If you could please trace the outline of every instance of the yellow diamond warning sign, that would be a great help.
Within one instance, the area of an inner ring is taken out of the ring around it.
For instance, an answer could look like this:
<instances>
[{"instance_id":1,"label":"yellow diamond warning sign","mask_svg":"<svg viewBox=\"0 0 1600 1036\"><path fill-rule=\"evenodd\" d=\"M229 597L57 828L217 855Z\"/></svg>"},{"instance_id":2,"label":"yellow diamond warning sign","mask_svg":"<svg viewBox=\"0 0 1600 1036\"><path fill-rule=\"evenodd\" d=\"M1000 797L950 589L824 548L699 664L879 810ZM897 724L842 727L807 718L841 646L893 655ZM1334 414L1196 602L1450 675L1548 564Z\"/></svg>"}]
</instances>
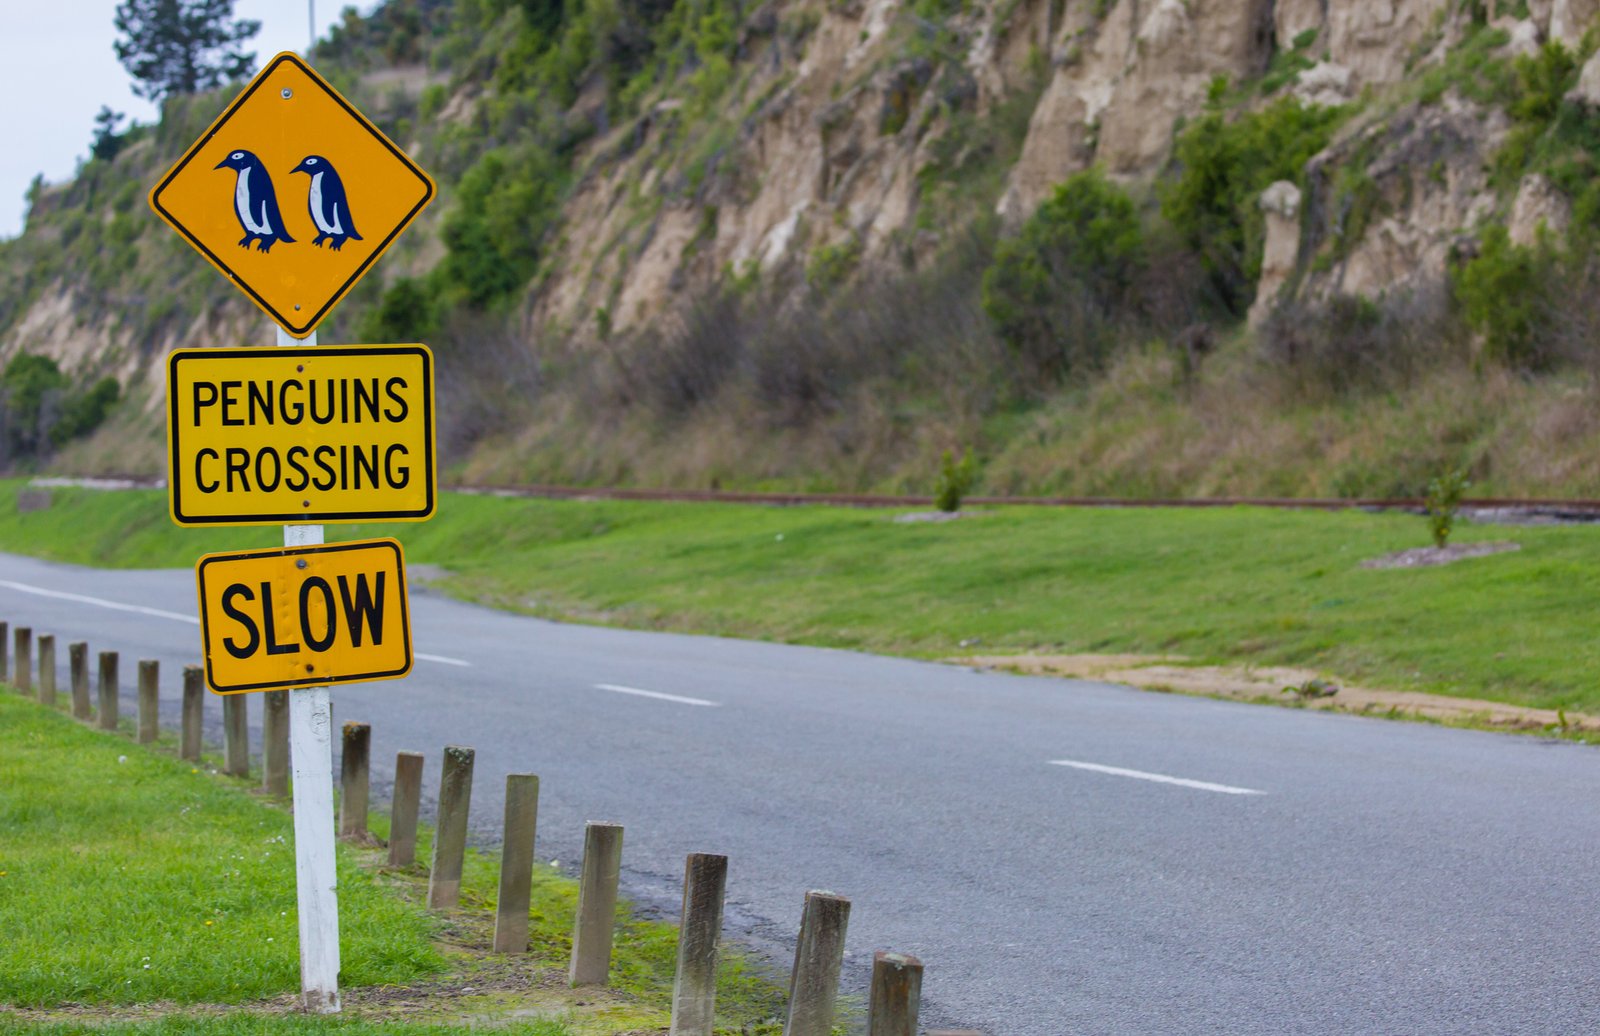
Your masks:
<instances>
[{"instance_id":1,"label":"yellow diamond warning sign","mask_svg":"<svg viewBox=\"0 0 1600 1036\"><path fill-rule=\"evenodd\" d=\"M271 60L150 193L151 207L292 336L306 338L434 196L434 184L406 155L295 54L282 53Z\"/></svg>"},{"instance_id":2,"label":"yellow diamond warning sign","mask_svg":"<svg viewBox=\"0 0 1600 1036\"><path fill-rule=\"evenodd\" d=\"M437 493L431 352L424 345L384 345L177 350L168 356L169 503L173 520L180 525L315 523L344 520L422 521L434 514Z\"/></svg>"},{"instance_id":3,"label":"yellow diamond warning sign","mask_svg":"<svg viewBox=\"0 0 1600 1036\"><path fill-rule=\"evenodd\" d=\"M402 551L397 540L385 539L202 556L196 568L206 679L213 692L224 694L397 678L407 675L413 662Z\"/></svg>"}]
</instances>

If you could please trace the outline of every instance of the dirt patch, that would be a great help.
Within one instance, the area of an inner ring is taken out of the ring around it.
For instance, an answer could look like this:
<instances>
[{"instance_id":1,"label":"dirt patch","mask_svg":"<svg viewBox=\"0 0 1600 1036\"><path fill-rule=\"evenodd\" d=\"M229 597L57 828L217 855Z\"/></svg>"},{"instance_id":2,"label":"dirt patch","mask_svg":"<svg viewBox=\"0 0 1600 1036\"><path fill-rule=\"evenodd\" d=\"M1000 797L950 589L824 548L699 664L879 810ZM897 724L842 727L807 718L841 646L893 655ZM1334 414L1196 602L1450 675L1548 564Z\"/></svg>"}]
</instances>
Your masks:
<instances>
[{"instance_id":1,"label":"dirt patch","mask_svg":"<svg viewBox=\"0 0 1600 1036\"><path fill-rule=\"evenodd\" d=\"M909 512L897 515L892 519L895 523L910 523L945 522L969 518L982 517L993 512L973 511L957 511L951 512L934 510L936 511Z\"/></svg>"},{"instance_id":2,"label":"dirt patch","mask_svg":"<svg viewBox=\"0 0 1600 1036\"><path fill-rule=\"evenodd\" d=\"M1291 667L1214 666L1187 665L1180 656L1082 654L1063 655L973 656L946 660L956 664L1034 675L1056 676L1123 684L1144 689L1259 702L1266 701L1306 708L1395 717L1420 718L1455 724L1515 730L1600 731L1600 717L1479 700L1415 692L1389 691L1350 685L1327 673ZM1338 688L1330 695L1315 697L1331 688Z\"/></svg>"},{"instance_id":3,"label":"dirt patch","mask_svg":"<svg viewBox=\"0 0 1600 1036\"><path fill-rule=\"evenodd\" d=\"M1520 550L1520 544L1508 541L1497 541L1432 547L1414 548L1363 561L1361 567L1371 569L1409 568L1443 565L1466 559Z\"/></svg>"}]
</instances>

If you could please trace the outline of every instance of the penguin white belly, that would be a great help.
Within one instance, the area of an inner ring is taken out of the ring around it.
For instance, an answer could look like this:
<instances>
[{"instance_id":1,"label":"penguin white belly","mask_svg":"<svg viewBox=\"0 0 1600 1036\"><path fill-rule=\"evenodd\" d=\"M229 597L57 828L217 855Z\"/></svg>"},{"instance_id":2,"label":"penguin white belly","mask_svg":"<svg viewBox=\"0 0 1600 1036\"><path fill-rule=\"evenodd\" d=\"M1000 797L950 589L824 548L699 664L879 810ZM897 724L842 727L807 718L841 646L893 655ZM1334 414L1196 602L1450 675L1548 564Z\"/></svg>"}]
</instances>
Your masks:
<instances>
[{"instance_id":1,"label":"penguin white belly","mask_svg":"<svg viewBox=\"0 0 1600 1036\"><path fill-rule=\"evenodd\" d=\"M252 210L249 180L250 168L239 170L236 186L235 202L237 215L245 229L250 233L256 235L274 235L267 217L265 203L261 207L260 219L257 220Z\"/></svg>"},{"instance_id":2,"label":"penguin white belly","mask_svg":"<svg viewBox=\"0 0 1600 1036\"><path fill-rule=\"evenodd\" d=\"M323 201L322 183L324 174L319 172L313 175L309 195L310 211L320 232L326 235L343 235L342 220L339 215L336 202L331 212L324 208Z\"/></svg>"}]
</instances>

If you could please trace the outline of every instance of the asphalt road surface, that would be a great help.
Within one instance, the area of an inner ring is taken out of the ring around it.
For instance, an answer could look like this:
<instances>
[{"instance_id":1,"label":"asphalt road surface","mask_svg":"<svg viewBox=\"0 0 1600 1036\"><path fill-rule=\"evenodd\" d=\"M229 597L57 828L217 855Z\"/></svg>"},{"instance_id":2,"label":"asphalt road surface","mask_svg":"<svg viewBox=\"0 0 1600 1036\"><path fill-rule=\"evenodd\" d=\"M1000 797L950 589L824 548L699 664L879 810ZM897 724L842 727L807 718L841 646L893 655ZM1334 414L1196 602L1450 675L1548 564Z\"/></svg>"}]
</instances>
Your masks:
<instances>
[{"instance_id":1,"label":"asphalt road surface","mask_svg":"<svg viewBox=\"0 0 1600 1036\"><path fill-rule=\"evenodd\" d=\"M540 775L539 857L573 869L589 818L625 824L624 891L675 916L685 853L706 850L730 856L728 932L787 964L806 889L829 889L852 899L844 991L864 996L872 951L892 948L925 961L923 1024L981 1029L995 1036L1056 1036L1067 1033L1579 1033L1600 1031L1599 750L1583 745L1158 694L1084 682L1006 676L846 652L554 624L412 593L416 667L407 680L334 689L335 720L372 723L375 799L385 801L396 750L426 751L425 816L430 814L444 744L477 749L472 828L480 845L496 842L506 773ZM57 634L62 667L70 639L124 653L124 711L134 709L132 658L161 660L164 720L177 724L180 667L199 656L191 571L100 572L0 554L0 618ZM208 696L208 737L218 739L221 704Z\"/></svg>"}]
</instances>

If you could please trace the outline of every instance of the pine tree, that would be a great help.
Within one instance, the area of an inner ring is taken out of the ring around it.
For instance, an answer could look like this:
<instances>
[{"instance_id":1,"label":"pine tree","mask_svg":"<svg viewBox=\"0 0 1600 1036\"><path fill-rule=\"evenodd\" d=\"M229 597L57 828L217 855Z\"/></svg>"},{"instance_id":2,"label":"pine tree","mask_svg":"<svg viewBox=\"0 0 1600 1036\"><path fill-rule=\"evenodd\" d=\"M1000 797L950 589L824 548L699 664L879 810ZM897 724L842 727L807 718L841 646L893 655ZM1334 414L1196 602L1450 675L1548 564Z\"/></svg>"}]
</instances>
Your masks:
<instances>
[{"instance_id":1,"label":"pine tree","mask_svg":"<svg viewBox=\"0 0 1600 1036\"><path fill-rule=\"evenodd\" d=\"M107 105L103 105L94 120L95 130L90 148L91 154L94 158L109 162L114 160L125 142L125 136L117 131L126 117L124 113L114 111Z\"/></svg>"},{"instance_id":2,"label":"pine tree","mask_svg":"<svg viewBox=\"0 0 1600 1036\"><path fill-rule=\"evenodd\" d=\"M114 25L121 37L114 46L118 58L135 80L134 93L158 102L169 95L194 93L249 74L256 55L238 48L259 31L260 21L233 18L233 0L124 0L116 9Z\"/></svg>"}]
</instances>

